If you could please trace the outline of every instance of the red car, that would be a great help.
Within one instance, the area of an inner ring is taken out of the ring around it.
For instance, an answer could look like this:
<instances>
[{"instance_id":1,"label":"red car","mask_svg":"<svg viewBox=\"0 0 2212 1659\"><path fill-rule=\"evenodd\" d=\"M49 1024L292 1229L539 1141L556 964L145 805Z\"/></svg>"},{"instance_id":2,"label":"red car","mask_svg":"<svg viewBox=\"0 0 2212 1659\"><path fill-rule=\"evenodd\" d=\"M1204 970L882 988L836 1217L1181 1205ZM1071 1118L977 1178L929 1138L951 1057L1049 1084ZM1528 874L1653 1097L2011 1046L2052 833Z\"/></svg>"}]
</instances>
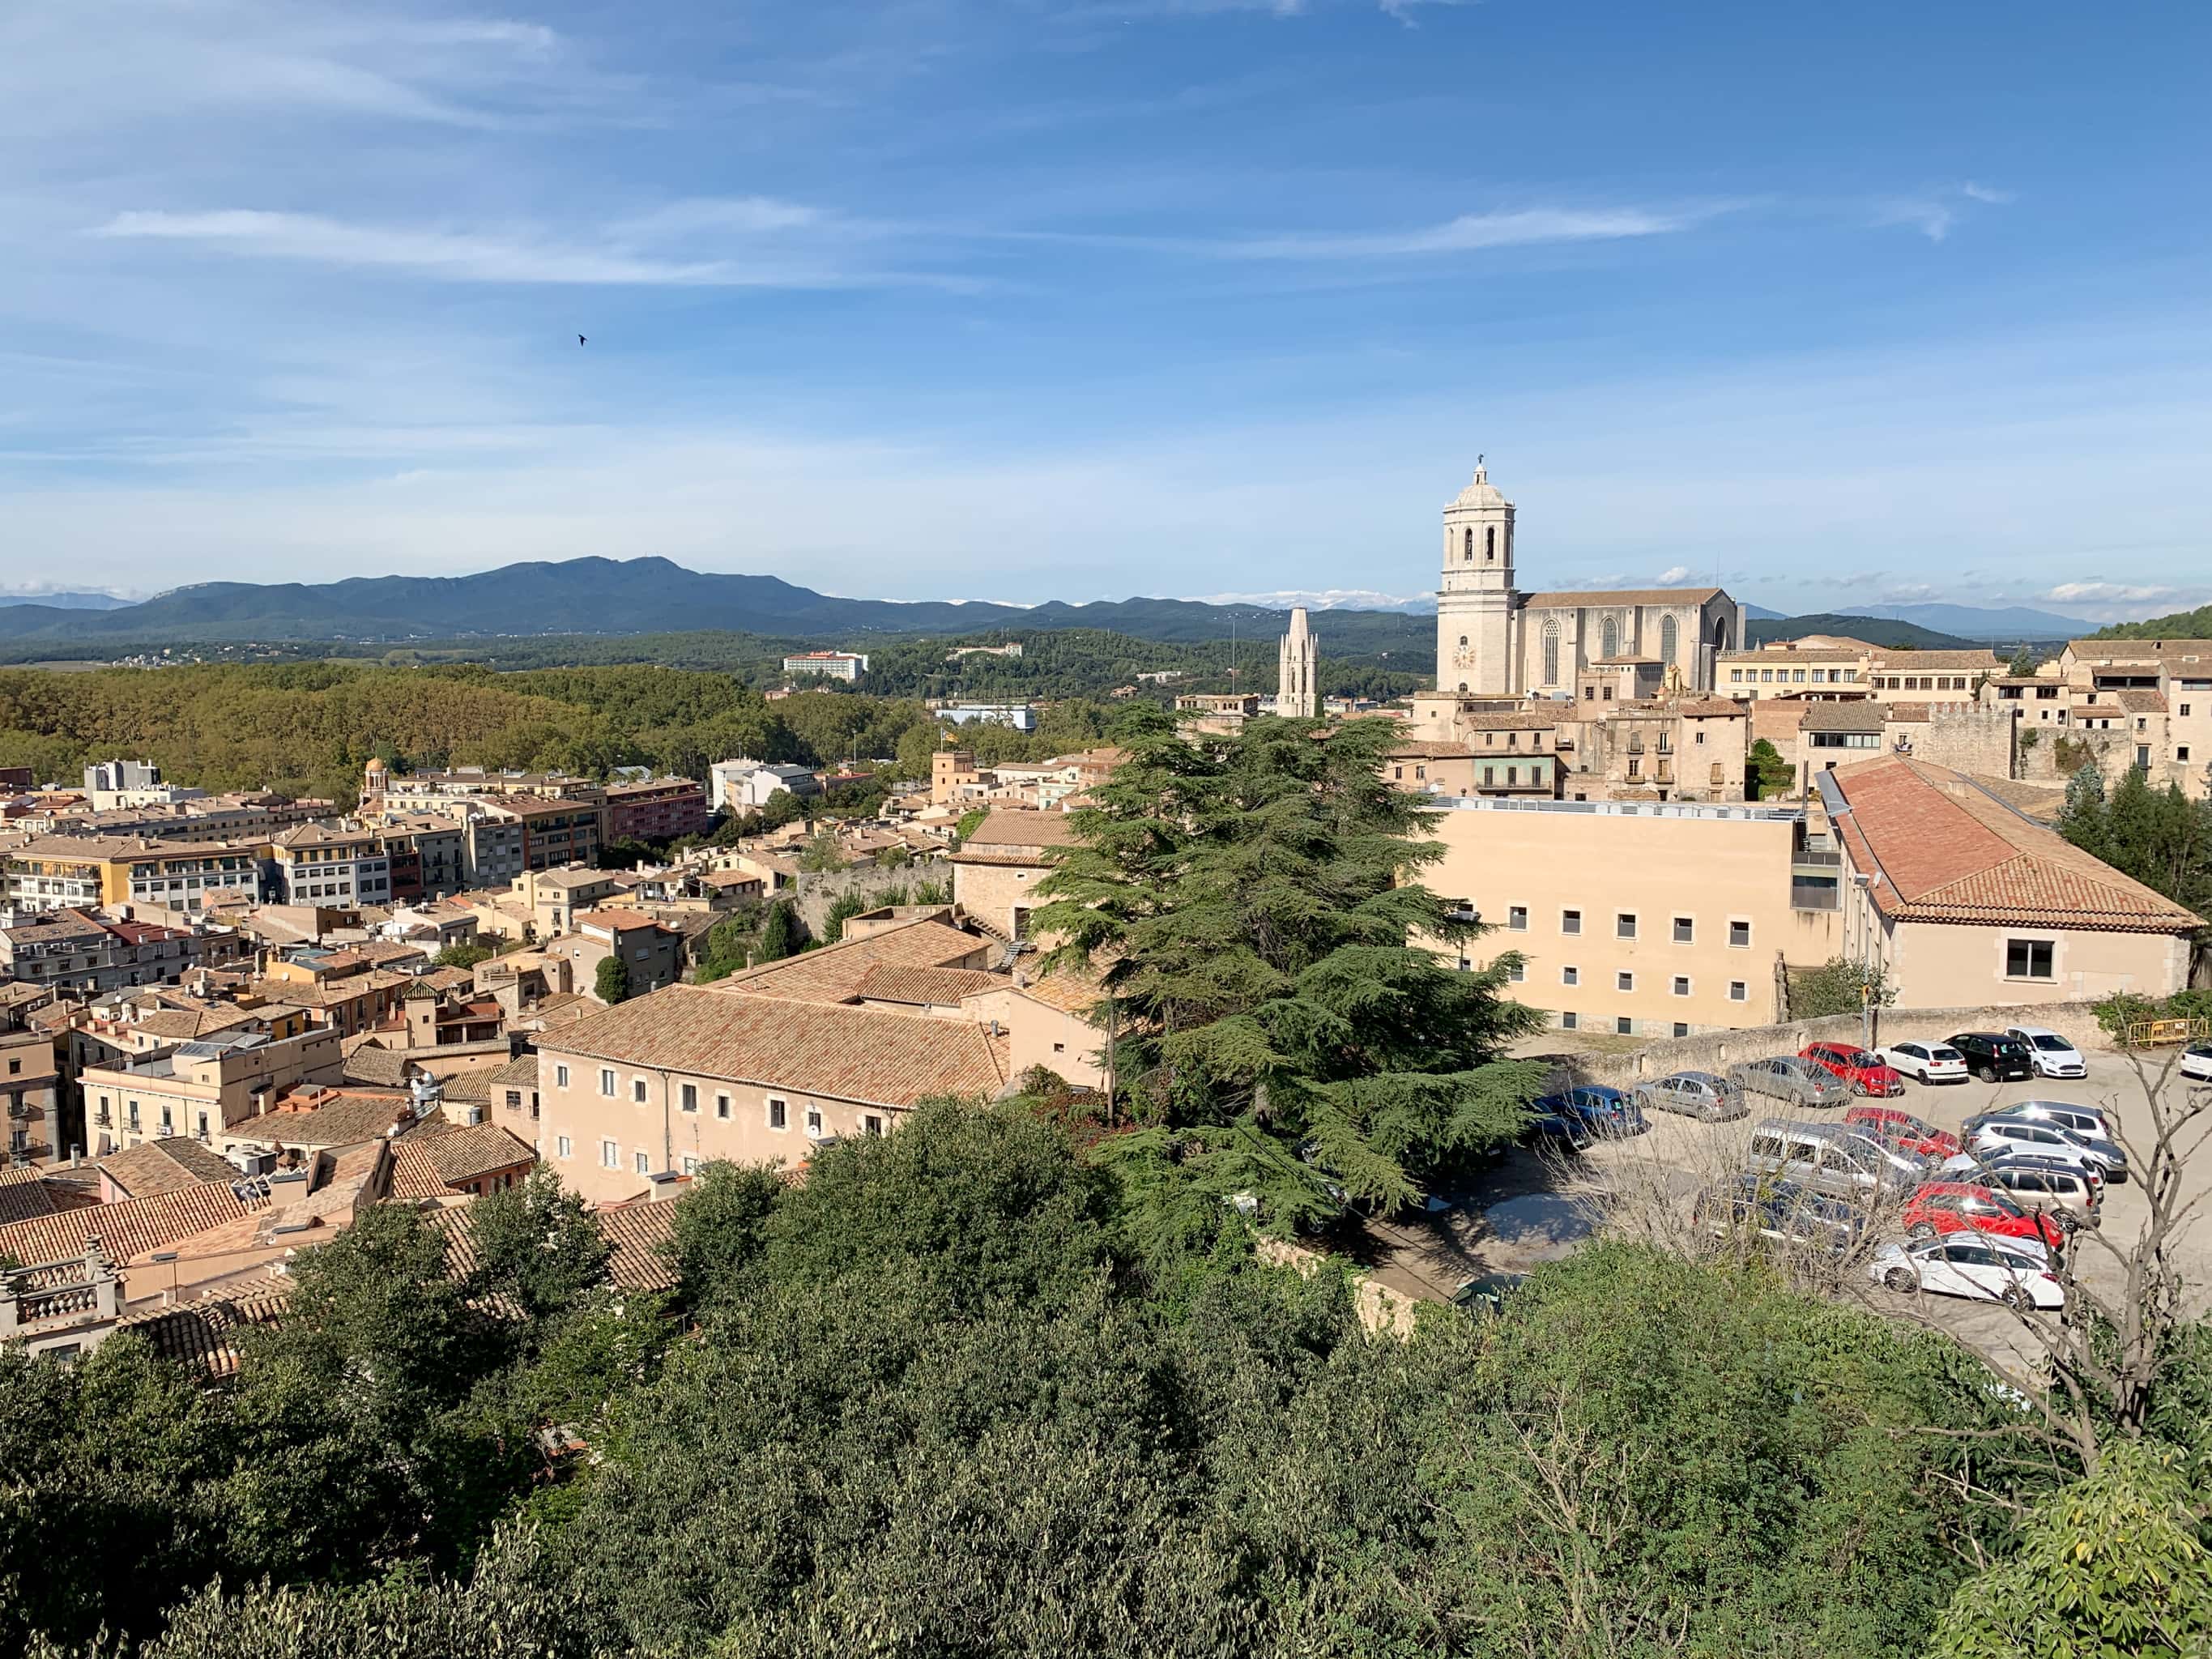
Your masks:
<instances>
[{"instance_id":1,"label":"red car","mask_svg":"<svg viewBox=\"0 0 2212 1659\"><path fill-rule=\"evenodd\" d=\"M1926 1237L1966 1231L2036 1240L2054 1249L2062 1247L2070 1229L2051 1213L2029 1213L2008 1194L1988 1187L1963 1182L1939 1182L1923 1184L1913 1194L1899 1219L1911 1237Z\"/></svg>"},{"instance_id":2,"label":"red car","mask_svg":"<svg viewBox=\"0 0 2212 1659\"><path fill-rule=\"evenodd\" d=\"M1849 1107L1843 1115L1843 1122L1861 1125L1902 1149L1939 1159L1954 1157L1961 1148L1957 1135L1935 1127L1921 1118L1899 1109L1871 1105Z\"/></svg>"},{"instance_id":3,"label":"red car","mask_svg":"<svg viewBox=\"0 0 2212 1659\"><path fill-rule=\"evenodd\" d=\"M1900 1097L1905 1091L1901 1075L1875 1055L1853 1045L1834 1042L1813 1042L1800 1051L1800 1058L1820 1065L1846 1082L1856 1094L1879 1097Z\"/></svg>"}]
</instances>

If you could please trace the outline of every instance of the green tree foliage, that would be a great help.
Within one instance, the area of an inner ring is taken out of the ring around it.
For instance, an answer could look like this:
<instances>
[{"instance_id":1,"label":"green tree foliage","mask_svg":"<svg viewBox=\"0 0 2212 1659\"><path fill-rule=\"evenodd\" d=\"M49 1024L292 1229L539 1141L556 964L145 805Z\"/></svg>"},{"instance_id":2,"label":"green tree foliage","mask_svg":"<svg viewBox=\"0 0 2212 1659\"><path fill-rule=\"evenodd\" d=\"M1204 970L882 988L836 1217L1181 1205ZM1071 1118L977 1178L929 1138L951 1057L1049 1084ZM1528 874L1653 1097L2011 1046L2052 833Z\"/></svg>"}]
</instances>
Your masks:
<instances>
[{"instance_id":1,"label":"green tree foliage","mask_svg":"<svg viewBox=\"0 0 2212 1659\"><path fill-rule=\"evenodd\" d=\"M433 959L436 967L467 969L497 954L490 946L476 944L453 944L440 951Z\"/></svg>"},{"instance_id":2,"label":"green tree foliage","mask_svg":"<svg viewBox=\"0 0 2212 1659\"><path fill-rule=\"evenodd\" d=\"M1066 955L1111 960L1104 981L1121 1013L1115 1072L1164 1167L1188 1167L1213 1187L1252 1191L1272 1225L1331 1214L1343 1194L1392 1207L1414 1198L1423 1180L1517 1132L1540 1070L1500 1059L1507 1042L1540 1024L1540 1015L1503 999L1510 955L1481 971L1455 970L1422 939L1455 949L1480 930L1412 875L1443 853L1422 836L1431 817L1381 777L1389 722L1354 722L1318 742L1310 723L1255 720L1233 738L1189 739L1158 716L1135 721L1121 738L1130 757L1073 820L1079 841L1042 885L1036 927L1066 936Z\"/></svg>"},{"instance_id":3,"label":"green tree foliage","mask_svg":"<svg viewBox=\"0 0 2212 1659\"><path fill-rule=\"evenodd\" d=\"M2212 916L2212 798L2191 801L2175 784L2161 789L2152 787L2141 768L2129 768L2108 797L2094 762L2072 775L2057 828L2068 841L2200 916ZM2212 930L2198 930L2194 945L2200 959L2212 946Z\"/></svg>"},{"instance_id":4,"label":"green tree foliage","mask_svg":"<svg viewBox=\"0 0 2212 1659\"><path fill-rule=\"evenodd\" d=\"M1838 956L1815 969L1791 972L1789 981L1789 1014L1791 1020L1859 1014L1865 1006L1884 1007L1893 1004L1898 994L1880 963L1856 963Z\"/></svg>"},{"instance_id":5,"label":"green tree foliage","mask_svg":"<svg viewBox=\"0 0 2212 1659\"><path fill-rule=\"evenodd\" d=\"M1796 769L1768 738L1760 738L1753 744L1748 753L1747 772L1753 799L1768 799L1789 794L1796 787Z\"/></svg>"},{"instance_id":6,"label":"green tree foliage","mask_svg":"<svg viewBox=\"0 0 2212 1659\"><path fill-rule=\"evenodd\" d=\"M2030 1653L2044 1659L2180 1659L2212 1650L2212 1505L2208 1505L2208 1470L2172 1447L2125 1443L2111 1449L2091 1476L2038 1505L2026 1517L2020 1548L2002 1565L1963 1585L1943 1615L1930 1650L1932 1659L2014 1659Z\"/></svg>"},{"instance_id":7,"label":"green tree foliage","mask_svg":"<svg viewBox=\"0 0 2212 1659\"><path fill-rule=\"evenodd\" d=\"M578 1197L564 1190L550 1166L541 1166L520 1184L477 1200L466 1212L476 1260L465 1286L472 1296L506 1297L536 1321L562 1311L603 1279L611 1253L607 1242Z\"/></svg>"},{"instance_id":8,"label":"green tree foliage","mask_svg":"<svg viewBox=\"0 0 2212 1659\"><path fill-rule=\"evenodd\" d=\"M617 954L611 954L599 963L595 972L594 992L599 1000L611 1006L627 1000L630 993L630 983L627 966Z\"/></svg>"},{"instance_id":9,"label":"green tree foliage","mask_svg":"<svg viewBox=\"0 0 2212 1659\"><path fill-rule=\"evenodd\" d=\"M815 836L801 850L799 859L799 869L810 872L828 872L844 869L848 862L834 835L826 832Z\"/></svg>"},{"instance_id":10,"label":"green tree foliage","mask_svg":"<svg viewBox=\"0 0 2212 1659\"><path fill-rule=\"evenodd\" d=\"M798 953L805 944L805 929L792 900L783 899L772 902L760 927L755 947L755 958L757 963L773 962Z\"/></svg>"},{"instance_id":11,"label":"green tree foliage","mask_svg":"<svg viewBox=\"0 0 2212 1659\"><path fill-rule=\"evenodd\" d=\"M2099 630L2094 637L2103 639L2172 639L2212 640L2212 605L2205 605L2191 611L2172 613L2136 623L2111 624Z\"/></svg>"}]
</instances>

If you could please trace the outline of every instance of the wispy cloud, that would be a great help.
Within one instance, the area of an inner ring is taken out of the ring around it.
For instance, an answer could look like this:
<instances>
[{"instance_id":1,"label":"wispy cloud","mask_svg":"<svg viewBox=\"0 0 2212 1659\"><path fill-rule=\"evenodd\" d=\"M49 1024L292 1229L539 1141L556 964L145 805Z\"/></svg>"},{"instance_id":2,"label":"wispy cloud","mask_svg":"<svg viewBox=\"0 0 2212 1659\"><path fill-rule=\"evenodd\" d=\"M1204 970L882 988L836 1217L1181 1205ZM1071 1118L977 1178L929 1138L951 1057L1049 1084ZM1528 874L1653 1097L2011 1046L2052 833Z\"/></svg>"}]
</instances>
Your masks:
<instances>
[{"instance_id":1,"label":"wispy cloud","mask_svg":"<svg viewBox=\"0 0 2212 1659\"><path fill-rule=\"evenodd\" d=\"M1327 260L1446 254L1539 244L1626 239L1668 234L1688 230L1729 210L1729 204L1675 209L1632 207L1604 209L1541 208L1462 215L1440 223L1409 230L1270 236L1212 244L1214 251L1229 256L1252 259Z\"/></svg>"},{"instance_id":2,"label":"wispy cloud","mask_svg":"<svg viewBox=\"0 0 2212 1659\"><path fill-rule=\"evenodd\" d=\"M2039 597L2053 603L2126 604L2154 603L2179 600L2185 597L2185 590L2160 585L2133 585L2098 580L2063 583L2051 588Z\"/></svg>"},{"instance_id":3,"label":"wispy cloud","mask_svg":"<svg viewBox=\"0 0 2212 1659\"><path fill-rule=\"evenodd\" d=\"M803 205L761 198L685 202L582 241L562 241L529 231L483 232L356 223L315 215L242 209L185 213L141 210L121 212L88 233L97 238L197 243L234 255L403 272L439 282L806 289L922 283L970 289L981 285L968 278L880 270L839 261L826 246L776 242L772 233L824 226L830 216ZM721 257L672 257L657 244L725 232ZM751 249L727 250L728 234L767 237Z\"/></svg>"},{"instance_id":4,"label":"wispy cloud","mask_svg":"<svg viewBox=\"0 0 2212 1659\"><path fill-rule=\"evenodd\" d=\"M1677 564L1662 572L1656 580L1656 585L1664 587L1681 586L1690 581L1694 574L1688 566Z\"/></svg>"},{"instance_id":5,"label":"wispy cloud","mask_svg":"<svg viewBox=\"0 0 2212 1659\"><path fill-rule=\"evenodd\" d=\"M1876 205L1872 222L1877 226L1905 226L1917 230L1932 241L1943 241L1960 221L1967 204L1984 205L2006 205L2016 200L2014 193L1968 180L1958 185L1943 186L1924 192L1887 198Z\"/></svg>"}]
</instances>

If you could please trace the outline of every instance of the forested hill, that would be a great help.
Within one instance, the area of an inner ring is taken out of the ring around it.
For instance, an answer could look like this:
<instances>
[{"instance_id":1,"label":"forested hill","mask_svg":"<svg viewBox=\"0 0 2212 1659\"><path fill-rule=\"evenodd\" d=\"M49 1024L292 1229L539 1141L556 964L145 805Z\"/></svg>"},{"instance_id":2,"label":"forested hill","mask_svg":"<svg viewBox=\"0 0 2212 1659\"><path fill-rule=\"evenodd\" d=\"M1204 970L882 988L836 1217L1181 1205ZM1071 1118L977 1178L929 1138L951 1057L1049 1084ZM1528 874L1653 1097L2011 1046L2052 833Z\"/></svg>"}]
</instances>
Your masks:
<instances>
[{"instance_id":1,"label":"forested hill","mask_svg":"<svg viewBox=\"0 0 2212 1659\"><path fill-rule=\"evenodd\" d=\"M1099 628L1150 640L1187 641L1279 635L1287 625L1287 611L1155 599L1021 606L986 603L902 602L833 597L769 576L694 572L662 558L586 559L515 564L461 577L380 576L319 584L201 583L110 611L89 612L33 604L0 608L0 640L107 641L147 645L255 641L395 641L588 633L604 635L714 629L858 644L872 635ZM1392 649L1433 641L1433 621L1392 612L1330 612L1325 634L1358 650Z\"/></svg>"},{"instance_id":2,"label":"forested hill","mask_svg":"<svg viewBox=\"0 0 2212 1659\"><path fill-rule=\"evenodd\" d=\"M1944 634L1908 622L1839 613L1817 613L1771 620L1753 618L1746 624L1748 641L1754 645L1797 639L1812 635L1832 635L1854 639L1888 649L1979 649L1976 641Z\"/></svg>"},{"instance_id":3,"label":"forested hill","mask_svg":"<svg viewBox=\"0 0 2212 1659\"><path fill-rule=\"evenodd\" d=\"M2212 639L2212 605L2206 605L2190 611L2172 613L2136 623L2109 625L2099 630L2093 637L2109 639Z\"/></svg>"}]
</instances>

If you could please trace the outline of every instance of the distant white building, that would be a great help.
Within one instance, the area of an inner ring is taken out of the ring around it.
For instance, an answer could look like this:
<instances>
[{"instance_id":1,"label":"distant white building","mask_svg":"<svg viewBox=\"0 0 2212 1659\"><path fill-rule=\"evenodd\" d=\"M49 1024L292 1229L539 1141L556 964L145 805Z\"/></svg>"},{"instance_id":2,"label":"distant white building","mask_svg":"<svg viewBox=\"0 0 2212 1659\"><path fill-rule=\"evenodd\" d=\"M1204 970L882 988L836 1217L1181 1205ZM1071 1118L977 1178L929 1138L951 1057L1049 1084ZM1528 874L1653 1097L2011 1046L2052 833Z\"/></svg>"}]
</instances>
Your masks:
<instances>
[{"instance_id":1,"label":"distant white building","mask_svg":"<svg viewBox=\"0 0 2212 1659\"><path fill-rule=\"evenodd\" d=\"M773 764L742 757L715 763L708 769L712 805L745 811L763 806L779 790L800 797L820 793L819 782L812 770L801 766Z\"/></svg>"},{"instance_id":2,"label":"distant white building","mask_svg":"<svg viewBox=\"0 0 2212 1659\"><path fill-rule=\"evenodd\" d=\"M1035 730L1037 721L1034 708L1020 704L951 703L939 706L933 711L943 720L962 726L978 723L1003 725L1024 732Z\"/></svg>"},{"instance_id":3,"label":"distant white building","mask_svg":"<svg viewBox=\"0 0 2212 1659\"><path fill-rule=\"evenodd\" d=\"M783 672L787 676L821 675L848 681L855 680L869 668L869 659L866 654L830 651L822 651L787 656L782 659Z\"/></svg>"}]
</instances>

